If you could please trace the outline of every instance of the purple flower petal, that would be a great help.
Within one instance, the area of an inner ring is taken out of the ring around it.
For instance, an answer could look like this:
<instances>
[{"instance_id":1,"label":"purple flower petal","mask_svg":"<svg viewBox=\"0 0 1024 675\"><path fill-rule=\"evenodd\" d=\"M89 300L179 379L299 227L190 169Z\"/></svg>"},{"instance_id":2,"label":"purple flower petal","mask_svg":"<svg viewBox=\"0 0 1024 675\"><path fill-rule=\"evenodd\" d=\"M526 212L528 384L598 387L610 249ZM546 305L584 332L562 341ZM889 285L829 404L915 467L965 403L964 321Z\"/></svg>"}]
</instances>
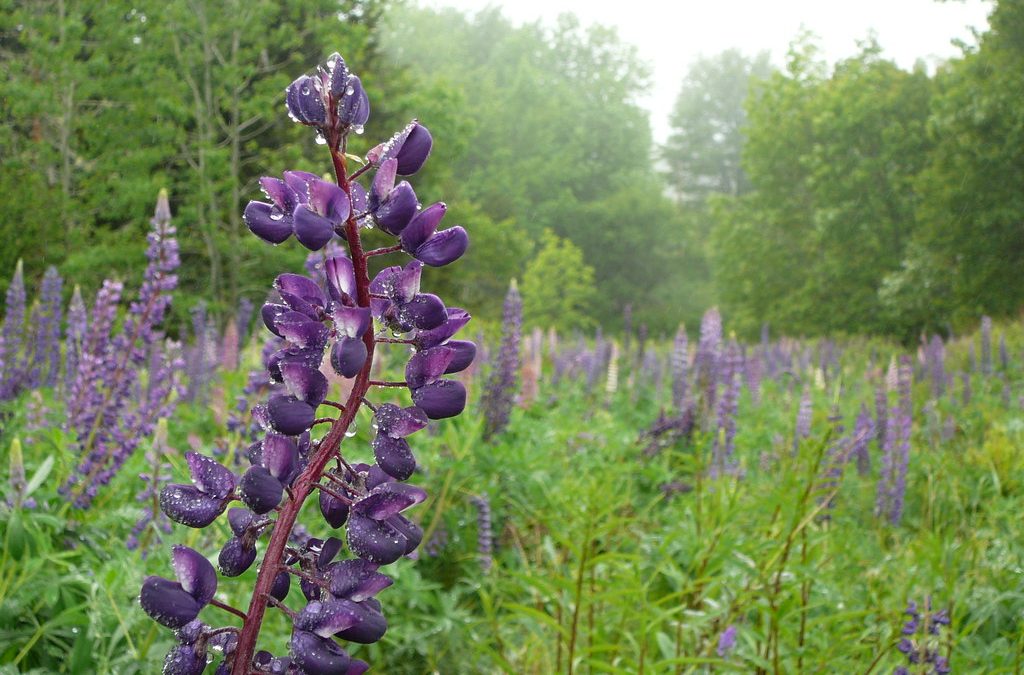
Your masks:
<instances>
[{"instance_id":1,"label":"purple flower petal","mask_svg":"<svg viewBox=\"0 0 1024 675\"><path fill-rule=\"evenodd\" d=\"M242 537L256 519L256 515L248 509L241 507L235 507L228 510L228 521L233 534L237 537Z\"/></svg>"},{"instance_id":2,"label":"purple flower petal","mask_svg":"<svg viewBox=\"0 0 1024 675\"><path fill-rule=\"evenodd\" d=\"M343 546L343 542L338 537L328 537L321 546L320 554L317 559L317 568L324 569L330 564L340 551Z\"/></svg>"},{"instance_id":3,"label":"purple flower petal","mask_svg":"<svg viewBox=\"0 0 1024 675\"><path fill-rule=\"evenodd\" d=\"M293 219L295 236L302 245L313 251L322 250L335 234L334 223L329 219L314 212L307 205L301 205L295 209Z\"/></svg>"},{"instance_id":4,"label":"purple flower petal","mask_svg":"<svg viewBox=\"0 0 1024 675\"><path fill-rule=\"evenodd\" d=\"M416 407L401 408L393 404L385 403L379 406L375 414L379 432L394 438L404 438L427 426L428 420L422 410Z\"/></svg>"},{"instance_id":5,"label":"purple flower petal","mask_svg":"<svg viewBox=\"0 0 1024 675\"><path fill-rule=\"evenodd\" d=\"M321 513L329 525L334 528L338 528L345 524L349 514L349 508L347 504L324 491L320 489L319 494L319 505Z\"/></svg>"},{"instance_id":6,"label":"purple flower petal","mask_svg":"<svg viewBox=\"0 0 1024 675\"><path fill-rule=\"evenodd\" d=\"M271 425L276 431L289 436L296 436L312 427L315 416L314 409L310 405L291 396L279 395L271 396L267 405Z\"/></svg>"},{"instance_id":7,"label":"purple flower petal","mask_svg":"<svg viewBox=\"0 0 1024 675\"><path fill-rule=\"evenodd\" d=\"M349 76L348 87L341 101L338 114L339 122L343 125L356 126L360 127L365 124L369 117L370 109L368 98L358 76Z\"/></svg>"},{"instance_id":8,"label":"purple flower petal","mask_svg":"<svg viewBox=\"0 0 1024 675\"><path fill-rule=\"evenodd\" d=\"M203 528L212 523L224 510L227 501L209 496L192 485L170 484L164 486L160 494L160 508L172 521L194 528Z\"/></svg>"},{"instance_id":9,"label":"purple flower petal","mask_svg":"<svg viewBox=\"0 0 1024 675\"><path fill-rule=\"evenodd\" d=\"M428 349L444 342L454 335L469 322L471 317L463 308L448 307L447 312L447 320L440 326L432 330L419 331L415 338L416 345L421 349Z\"/></svg>"},{"instance_id":10,"label":"purple flower petal","mask_svg":"<svg viewBox=\"0 0 1024 675\"><path fill-rule=\"evenodd\" d=\"M237 537L233 537L225 543L220 552L218 559L218 568L225 577L234 577L239 576L249 569L258 555L254 544L247 545L243 540Z\"/></svg>"},{"instance_id":11,"label":"purple flower petal","mask_svg":"<svg viewBox=\"0 0 1024 675\"><path fill-rule=\"evenodd\" d=\"M356 603L345 599L333 599L325 602L317 601L310 602L299 614L295 620L295 627L302 630L308 631L324 638L328 638L345 629L353 626L362 618Z\"/></svg>"},{"instance_id":12,"label":"purple flower petal","mask_svg":"<svg viewBox=\"0 0 1024 675\"><path fill-rule=\"evenodd\" d=\"M416 215L401 233L400 239L403 249L411 255L432 236L446 213L447 207L445 203L439 202L425 208Z\"/></svg>"},{"instance_id":13,"label":"purple flower petal","mask_svg":"<svg viewBox=\"0 0 1024 675\"><path fill-rule=\"evenodd\" d=\"M359 602L375 595L382 590L392 585L393 581L390 577L378 572L378 566L374 564L361 559L348 559L331 564L327 571L327 579L330 585L330 593L337 597Z\"/></svg>"},{"instance_id":14,"label":"purple flower petal","mask_svg":"<svg viewBox=\"0 0 1024 675\"><path fill-rule=\"evenodd\" d=\"M466 400L466 391L464 385L456 380L440 380L411 391L413 402L425 412L430 419L442 419L452 417L461 413L465 406Z\"/></svg>"},{"instance_id":15,"label":"purple flower petal","mask_svg":"<svg viewBox=\"0 0 1024 675\"><path fill-rule=\"evenodd\" d=\"M273 333L279 337L281 337L276 324L281 321L283 316L293 311L287 306L282 304L268 303L261 306L261 317L265 326Z\"/></svg>"},{"instance_id":16,"label":"purple flower petal","mask_svg":"<svg viewBox=\"0 0 1024 675\"><path fill-rule=\"evenodd\" d=\"M403 481L408 479L415 471L417 464L408 442L403 438L393 438L383 433L378 433L372 443L375 460L381 469L397 480Z\"/></svg>"},{"instance_id":17,"label":"purple flower petal","mask_svg":"<svg viewBox=\"0 0 1024 675\"><path fill-rule=\"evenodd\" d=\"M399 236L410 223L416 215L419 204L416 194L409 182L404 181L392 189L373 212L373 217L381 230L394 236Z\"/></svg>"},{"instance_id":18,"label":"purple flower petal","mask_svg":"<svg viewBox=\"0 0 1024 675\"><path fill-rule=\"evenodd\" d=\"M397 153L398 164L397 171L398 175L406 176L414 174L422 167L429 155L432 147L432 138L428 129L415 121L407 128L407 132L400 148Z\"/></svg>"},{"instance_id":19,"label":"purple flower petal","mask_svg":"<svg viewBox=\"0 0 1024 675\"><path fill-rule=\"evenodd\" d=\"M204 493L216 499L222 499L232 492L235 486L235 477L233 473L216 461L195 452L187 452L186 457L193 483Z\"/></svg>"},{"instance_id":20,"label":"purple flower petal","mask_svg":"<svg viewBox=\"0 0 1024 675\"><path fill-rule=\"evenodd\" d=\"M261 460L262 466L275 478L283 484L288 484L293 473L297 469L298 457L297 445L294 440L288 437L273 433L268 433L264 439Z\"/></svg>"},{"instance_id":21,"label":"purple flower petal","mask_svg":"<svg viewBox=\"0 0 1024 675\"><path fill-rule=\"evenodd\" d=\"M446 371L454 357L455 351L443 345L426 350L419 351L412 356L406 365L405 374L406 382L410 389L416 389L435 381Z\"/></svg>"},{"instance_id":22,"label":"purple flower petal","mask_svg":"<svg viewBox=\"0 0 1024 675\"><path fill-rule=\"evenodd\" d=\"M328 290L335 301L340 302L346 302L346 297L350 299L356 295L356 285L352 261L348 258L343 256L332 256L326 260L325 271L328 284Z\"/></svg>"},{"instance_id":23,"label":"purple flower petal","mask_svg":"<svg viewBox=\"0 0 1024 675\"><path fill-rule=\"evenodd\" d=\"M270 511L280 503L283 493L283 485L268 470L261 466L251 466L239 481L239 490L242 501L255 513L261 515Z\"/></svg>"},{"instance_id":24,"label":"purple flower petal","mask_svg":"<svg viewBox=\"0 0 1024 675\"><path fill-rule=\"evenodd\" d=\"M423 531L419 526L400 514L392 515L386 522L390 525L405 539L406 545L404 552L405 556L411 554L419 545L422 539Z\"/></svg>"},{"instance_id":25,"label":"purple flower petal","mask_svg":"<svg viewBox=\"0 0 1024 675\"><path fill-rule=\"evenodd\" d=\"M277 326L281 336L294 346L301 349L319 347L321 350L326 343L329 333L328 329L321 323L304 317L302 321L295 321L285 320L283 316Z\"/></svg>"},{"instance_id":26,"label":"purple flower petal","mask_svg":"<svg viewBox=\"0 0 1024 675\"><path fill-rule=\"evenodd\" d=\"M290 213L286 215L272 205L257 201L250 201L245 208L243 214L243 220L252 233L271 244L280 244L287 240L293 233L293 221Z\"/></svg>"},{"instance_id":27,"label":"purple flower petal","mask_svg":"<svg viewBox=\"0 0 1024 675\"><path fill-rule=\"evenodd\" d=\"M291 575L286 572L281 572L276 576L271 588L270 593L271 596L279 600L284 600L288 595L290 588L290 581Z\"/></svg>"},{"instance_id":28,"label":"purple flower petal","mask_svg":"<svg viewBox=\"0 0 1024 675\"><path fill-rule=\"evenodd\" d=\"M427 293L419 293L408 302L397 306L398 320L404 325L408 325L421 330L429 330L441 326L447 319L447 311L442 300L438 296Z\"/></svg>"},{"instance_id":29,"label":"purple flower petal","mask_svg":"<svg viewBox=\"0 0 1024 675\"><path fill-rule=\"evenodd\" d=\"M363 307L335 307L332 315L336 327L339 332L350 338L361 338L371 326L372 320L370 309Z\"/></svg>"},{"instance_id":30,"label":"purple flower petal","mask_svg":"<svg viewBox=\"0 0 1024 675\"><path fill-rule=\"evenodd\" d=\"M385 520L416 504L423 502L427 496L426 492L421 488L401 482L388 482L375 487L371 492L352 506L352 512L377 520Z\"/></svg>"},{"instance_id":31,"label":"purple flower petal","mask_svg":"<svg viewBox=\"0 0 1024 675\"><path fill-rule=\"evenodd\" d=\"M321 93L321 86L319 80L306 75L302 75L286 88L286 105L290 115L296 122L311 126L323 126L326 122L326 110Z\"/></svg>"},{"instance_id":32,"label":"purple flower petal","mask_svg":"<svg viewBox=\"0 0 1024 675\"><path fill-rule=\"evenodd\" d=\"M216 591L217 585L217 579L216 572L212 564L198 552L188 547L180 545L175 545L172 550L172 564L175 574L183 589L190 594L203 606L209 603Z\"/></svg>"},{"instance_id":33,"label":"purple flower petal","mask_svg":"<svg viewBox=\"0 0 1024 675\"><path fill-rule=\"evenodd\" d=\"M347 670L346 670L344 675L363 675L368 671L370 667L368 663L360 659L352 659Z\"/></svg>"},{"instance_id":34,"label":"purple flower petal","mask_svg":"<svg viewBox=\"0 0 1024 675\"><path fill-rule=\"evenodd\" d=\"M445 266L459 259L467 251L469 240L466 231L460 226L455 226L433 235L417 248L413 254L415 258L430 266L437 267Z\"/></svg>"},{"instance_id":35,"label":"purple flower petal","mask_svg":"<svg viewBox=\"0 0 1024 675\"><path fill-rule=\"evenodd\" d=\"M319 370L311 368L302 362L294 361L280 363L281 377L289 393L299 400L304 402L315 408L320 405L327 395L328 383L326 378Z\"/></svg>"},{"instance_id":36,"label":"purple flower petal","mask_svg":"<svg viewBox=\"0 0 1024 675\"><path fill-rule=\"evenodd\" d=\"M386 521L380 521L352 512L350 516L346 528L347 539L350 551L360 558L378 565L386 565L394 562L406 553L407 538Z\"/></svg>"},{"instance_id":37,"label":"purple flower petal","mask_svg":"<svg viewBox=\"0 0 1024 675\"><path fill-rule=\"evenodd\" d=\"M145 612L152 618L160 624L173 629L178 629L195 620L204 605L199 602L178 583L161 577L149 576L144 581L140 595L140 604Z\"/></svg>"},{"instance_id":38,"label":"purple flower petal","mask_svg":"<svg viewBox=\"0 0 1024 675\"><path fill-rule=\"evenodd\" d=\"M338 632L337 636L345 640L362 644L371 644L381 640L387 629L387 622L383 615L368 603L357 603L359 616L359 620L354 626Z\"/></svg>"},{"instance_id":39,"label":"purple flower petal","mask_svg":"<svg viewBox=\"0 0 1024 675\"><path fill-rule=\"evenodd\" d=\"M167 654L164 660L162 675L201 675L207 666L205 649L202 654L198 653L192 645L177 645Z\"/></svg>"},{"instance_id":40,"label":"purple flower petal","mask_svg":"<svg viewBox=\"0 0 1024 675\"><path fill-rule=\"evenodd\" d=\"M367 349L361 338L342 337L338 339L332 347L330 359L332 366L336 373L346 378L353 378L362 370L368 354Z\"/></svg>"},{"instance_id":41,"label":"purple flower petal","mask_svg":"<svg viewBox=\"0 0 1024 675\"><path fill-rule=\"evenodd\" d=\"M274 288L282 292L288 293L320 308L324 308L327 301L323 291L314 280L302 275L289 273L279 274L274 283Z\"/></svg>"},{"instance_id":42,"label":"purple flower petal","mask_svg":"<svg viewBox=\"0 0 1024 675\"><path fill-rule=\"evenodd\" d=\"M371 187L368 200L369 207L375 211L379 208L381 204L394 188L395 184L397 167L397 160L393 158L381 162L375 174Z\"/></svg>"},{"instance_id":43,"label":"purple flower petal","mask_svg":"<svg viewBox=\"0 0 1024 675\"><path fill-rule=\"evenodd\" d=\"M298 204L304 204L308 203L309 184L312 180L319 179L318 175L309 172L292 170L284 172L283 176L285 183L294 191Z\"/></svg>"},{"instance_id":44,"label":"purple flower petal","mask_svg":"<svg viewBox=\"0 0 1024 675\"><path fill-rule=\"evenodd\" d=\"M345 222L349 217L351 207L349 197L341 187L337 184L319 179L314 179L308 182L308 206L318 214L327 218L332 224L332 228Z\"/></svg>"},{"instance_id":45,"label":"purple flower petal","mask_svg":"<svg viewBox=\"0 0 1024 675\"><path fill-rule=\"evenodd\" d=\"M266 195L279 210L281 213L290 215L299 202L295 192L284 180L274 177L262 177L259 181L262 190Z\"/></svg>"},{"instance_id":46,"label":"purple flower petal","mask_svg":"<svg viewBox=\"0 0 1024 675\"><path fill-rule=\"evenodd\" d=\"M298 666L308 675L339 675L345 673L349 667L351 660L347 653L334 641L330 638L323 638L311 632L300 630L294 630L289 643L289 650L294 664Z\"/></svg>"},{"instance_id":47,"label":"purple flower petal","mask_svg":"<svg viewBox=\"0 0 1024 675\"><path fill-rule=\"evenodd\" d=\"M451 362L445 370L445 374L449 374L461 372L470 366L474 360L477 352L477 348L474 342L470 341L456 340L450 340L443 345L446 347L453 350L453 357Z\"/></svg>"}]
</instances>

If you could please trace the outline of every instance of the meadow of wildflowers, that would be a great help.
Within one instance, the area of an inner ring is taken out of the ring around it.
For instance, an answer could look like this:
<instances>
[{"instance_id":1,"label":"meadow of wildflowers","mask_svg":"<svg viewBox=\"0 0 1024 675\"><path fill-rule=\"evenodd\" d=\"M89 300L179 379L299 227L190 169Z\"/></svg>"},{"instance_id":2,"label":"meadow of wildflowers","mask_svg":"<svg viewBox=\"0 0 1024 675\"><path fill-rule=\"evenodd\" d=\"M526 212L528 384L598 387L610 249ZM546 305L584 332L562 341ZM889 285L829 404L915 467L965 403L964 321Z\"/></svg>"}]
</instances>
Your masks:
<instances>
[{"instance_id":1,"label":"meadow of wildflowers","mask_svg":"<svg viewBox=\"0 0 1024 675\"><path fill-rule=\"evenodd\" d=\"M148 237L147 268L138 289L112 278L91 299L50 269L35 287L14 269L0 335L0 435L6 472L0 503L0 672L233 673L587 673L1019 672L1024 653L1019 513L1024 494L1024 325L981 320L978 333L948 338L924 335L916 349L868 339L806 341L764 333L758 343L744 343L729 333L729 317L709 308L697 332L652 337L626 304L622 328L587 335L525 330L518 287L509 288L500 325L487 326L478 344L455 337L471 317L421 286L423 266L447 268L466 252L471 234L457 226L440 229L446 204L421 205L409 181L430 157L434 138L415 120L360 158L347 153L348 134L361 134L373 99L337 53L287 87L289 116L316 134L335 172L331 179L292 169L259 181L265 196L244 208L246 226L261 240L310 250L306 271L269 270L266 304L218 318L197 307L179 340L169 340L166 322L181 262L167 194L159 194ZM390 246L364 250L362 236L372 227L394 238Z\"/></svg>"}]
</instances>

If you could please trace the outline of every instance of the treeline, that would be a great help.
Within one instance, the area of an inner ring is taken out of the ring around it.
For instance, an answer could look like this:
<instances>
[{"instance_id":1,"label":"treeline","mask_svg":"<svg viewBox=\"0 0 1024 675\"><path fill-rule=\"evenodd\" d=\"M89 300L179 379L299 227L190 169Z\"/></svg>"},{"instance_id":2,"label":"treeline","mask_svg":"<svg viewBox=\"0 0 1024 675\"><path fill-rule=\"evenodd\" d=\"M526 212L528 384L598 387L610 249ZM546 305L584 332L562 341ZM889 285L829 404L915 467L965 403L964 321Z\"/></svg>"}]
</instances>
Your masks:
<instances>
[{"instance_id":1,"label":"treeline","mask_svg":"<svg viewBox=\"0 0 1024 675\"><path fill-rule=\"evenodd\" d=\"M752 336L765 323L791 334L876 333L912 340L922 331L950 332L974 324L982 314L1008 317L1024 305L1024 123L1024 1L999 0L978 45L929 76L922 66L906 72L884 57L879 45L867 41L859 54L829 69L806 38L794 43L784 70L766 76L748 59L729 71L756 74L746 99L739 179L715 184L696 160L708 157L678 131L666 150L677 189L708 231L707 250L721 307L740 330ZM677 113L684 116L687 98L685 90ZM717 169L734 167L725 160L711 163ZM720 67L729 62L724 56L713 62Z\"/></svg>"},{"instance_id":2,"label":"treeline","mask_svg":"<svg viewBox=\"0 0 1024 675\"><path fill-rule=\"evenodd\" d=\"M481 319L497 319L510 278L519 279L528 325L619 330L628 306L634 328L645 324L651 335L671 335L680 319L693 328L705 308L717 302L738 330L753 335L767 322L777 334L880 333L911 339L921 330L955 330L985 313L998 317L1018 311L1024 284L1018 271L1024 250L1024 95L1024 0L1000 0L979 46L930 75L922 68L902 71L873 44L830 70L806 38L796 41L783 71L774 71L765 56L747 57L733 51L697 63L684 83L672 122L675 133L664 148L654 148L647 113L636 103L648 80L647 66L612 31L564 17L552 25L512 23L494 8L471 15L379 0L248 0L104 3L93 0L0 0L0 157L0 292L19 258L31 285L51 263L88 294L108 275L135 282L150 205L158 189L167 186L182 243L181 291L173 309L179 324L201 299L220 317L233 316L239 300L261 301L276 271L301 268L300 253L264 245L248 234L240 216L246 201L259 196L257 178L294 168L327 174L330 168L308 132L281 115L283 87L335 50L357 65L373 98L361 153L416 115L435 133L435 157L416 184L424 204L444 197L450 207L449 221L471 231L471 246L457 274L429 277L425 283Z\"/></svg>"}]
</instances>

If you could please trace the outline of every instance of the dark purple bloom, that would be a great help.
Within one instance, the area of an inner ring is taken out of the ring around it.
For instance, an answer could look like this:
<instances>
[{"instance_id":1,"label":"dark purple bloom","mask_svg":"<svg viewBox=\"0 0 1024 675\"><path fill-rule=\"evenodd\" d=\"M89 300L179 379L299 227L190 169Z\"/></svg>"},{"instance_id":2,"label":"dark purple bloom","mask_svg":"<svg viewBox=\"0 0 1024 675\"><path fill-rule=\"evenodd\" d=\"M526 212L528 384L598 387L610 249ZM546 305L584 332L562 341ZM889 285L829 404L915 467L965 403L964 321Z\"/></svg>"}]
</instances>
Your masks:
<instances>
[{"instance_id":1,"label":"dark purple bloom","mask_svg":"<svg viewBox=\"0 0 1024 675\"><path fill-rule=\"evenodd\" d=\"M140 596L140 605L154 620L170 628L181 628L196 618L200 610L212 599L217 587L216 573L212 565L203 556L193 549L183 546L174 546L173 551L173 566L178 583L160 577L150 576L144 582Z\"/></svg>"}]
</instances>

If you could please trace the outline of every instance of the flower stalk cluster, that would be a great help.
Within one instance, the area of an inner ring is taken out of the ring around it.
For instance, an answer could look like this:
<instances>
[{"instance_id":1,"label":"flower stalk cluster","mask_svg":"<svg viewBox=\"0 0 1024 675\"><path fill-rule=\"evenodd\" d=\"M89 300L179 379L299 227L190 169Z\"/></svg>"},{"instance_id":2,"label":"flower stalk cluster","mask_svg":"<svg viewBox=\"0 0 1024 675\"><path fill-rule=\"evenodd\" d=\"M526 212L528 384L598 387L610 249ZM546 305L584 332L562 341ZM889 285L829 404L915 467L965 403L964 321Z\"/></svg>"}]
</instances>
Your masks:
<instances>
[{"instance_id":1,"label":"flower stalk cluster","mask_svg":"<svg viewBox=\"0 0 1024 675\"><path fill-rule=\"evenodd\" d=\"M232 534L218 553L218 568L223 577L240 577L262 557L248 607L243 611L214 601L218 573L202 554L179 546L174 551L177 582L155 576L145 580L140 598L143 609L159 623L178 631L179 645L167 657L165 672L199 674L214 639L225 656L216 673L288 672L314 675L363 673L369 664L351 656L335 638L358 644L377 642L388 628L377 594L393 582L379 569L415 552L424 533L404 512L427 499L426 491L407 483L418 467L407 438L432 421L458 415L465 406L466 390L460 381L444 376L465 370L476 357L475 343L451 339L470 320L469 314L420 289L422 265L444 266L460 258L469 242L461 226L438 230L447 207L441 202L422 208L409 182L397 179L417 173L433 147L430 132L416 121L368 153L365 165L349 173L348 134L360 133L369 115L369 102L360 82L337 53L311 75L300 76L286 90L286 104L293 120L313 128L330 152L336 182L296 170L260 180L269 202L253 201L245 208L244 220L255 236L277 245L292 237L312 252L343 241L346 246L324 256L322 282L307 276L282 272L273 283L278 300L262 306L262 323L280 341L265 357L269 385L269 398L251 410L260 435L245 453L251 466L240 476L207 455L188 453L191 482L165 486L160 499L163 512L178 524L205 528L226 512ZM293 626L287 656L256 649L267 608L282 612ZM364 406L372 412L376 434L372 442L373 463L356 462L342 441L353 436L357 415ZM371 380L375 351L383 347L414 351L406 364L404 382ZM305 502L315 495L327 536L311 536L297 520ZM242 627L213 628L198 621L199 613L210 604L242 618ZM372 388L407 388L413 406L370 402ZM361 229L374 227L398 239L397 245L369 251L362 248ZM413 260L383 269L370 281L368 258L401 252ZM325 367L351 382L345 402L332 400ZM373 175L367 187L356 180Z\"/></svg>"}]
</instances>

